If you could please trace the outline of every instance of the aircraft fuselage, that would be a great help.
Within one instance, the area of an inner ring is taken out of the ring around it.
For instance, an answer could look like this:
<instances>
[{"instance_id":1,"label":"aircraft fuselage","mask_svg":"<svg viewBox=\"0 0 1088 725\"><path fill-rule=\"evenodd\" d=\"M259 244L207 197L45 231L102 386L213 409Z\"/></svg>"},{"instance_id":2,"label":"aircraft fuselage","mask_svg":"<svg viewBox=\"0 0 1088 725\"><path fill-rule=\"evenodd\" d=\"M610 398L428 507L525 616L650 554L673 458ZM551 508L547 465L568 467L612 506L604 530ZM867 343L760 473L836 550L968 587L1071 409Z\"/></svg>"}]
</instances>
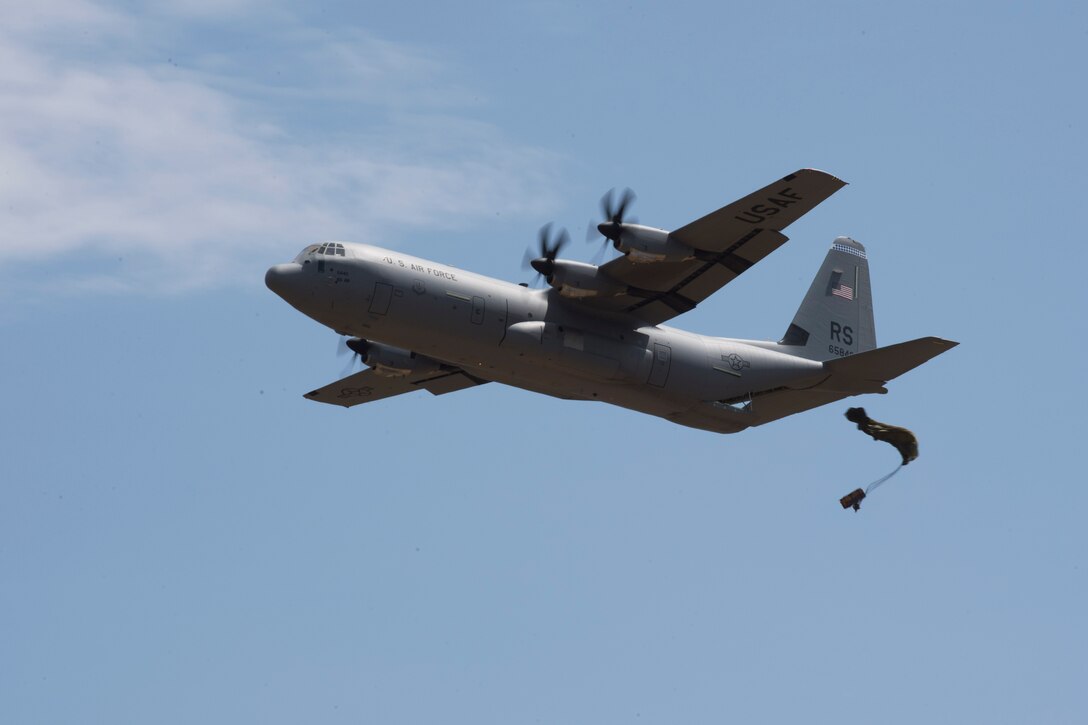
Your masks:
<instances>
[{"instance_id":1,"label":"aircraft fuselage","mask_svg":"<svg viewBox=\"0 0 1088 725\"><path fill-rule=\"evenodd\" d=\"M823 363L775 351L776 343L709 337L663 326L648 325L631 316L591 312L553 289L532 289L390 250L359 244L343 244L341 255L318 255L311 246L292 263L273 267L265 278L270 288L303 313L339 333L400 348L460 368L475 377L566 399L601 401L661 417L685 425L725 433L738 431L750 426L742 402L753 392L784 388L804 388L826 377Z\"/></svg>"}]
</instances>

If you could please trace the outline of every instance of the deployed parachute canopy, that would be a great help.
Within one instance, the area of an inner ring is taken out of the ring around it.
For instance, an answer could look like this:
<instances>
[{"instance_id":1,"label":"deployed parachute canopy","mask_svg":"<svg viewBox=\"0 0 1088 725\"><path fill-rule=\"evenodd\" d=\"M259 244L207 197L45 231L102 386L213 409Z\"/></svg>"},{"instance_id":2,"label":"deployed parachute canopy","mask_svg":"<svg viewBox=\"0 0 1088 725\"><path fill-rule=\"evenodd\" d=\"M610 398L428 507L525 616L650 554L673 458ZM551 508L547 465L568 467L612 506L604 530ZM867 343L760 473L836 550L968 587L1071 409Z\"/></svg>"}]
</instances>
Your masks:
<instances>
[{"instance_id":1,"label":"deployed parachute canopy","mask_svg":"<svg viewBox=\"0 0 1088 725\"><path fill-rule=\"evenodd\" d=\"M908 429L890 425L876 421L868 417L863 407L849 408L844 416L849 420L857 424L858 429L864 432L877 441L887 442L896 448L902 457L902 465L906 465L918 457L918 441L914 434Z\"/></svg>"},{"instance_id":2,"label":"deployed parachute canopy","mask_svg":"<svg viewBox=\"0 0 1088 725\"><path fill-rule=\"evenodd\" d=\"M858 429L864 432L877 441L886 442L894 446L901 455L902 461L892 472L877 480L864 489L858 488L840 499L843 509L853 508L857 512L860 508L860 503L870 492L896 474L902 466L907 465L918 457L918 442L914 434L908 429L879 422L869 418L863 408L849 408L844 417L857 424Z\"/></svg>"}]
</instances>

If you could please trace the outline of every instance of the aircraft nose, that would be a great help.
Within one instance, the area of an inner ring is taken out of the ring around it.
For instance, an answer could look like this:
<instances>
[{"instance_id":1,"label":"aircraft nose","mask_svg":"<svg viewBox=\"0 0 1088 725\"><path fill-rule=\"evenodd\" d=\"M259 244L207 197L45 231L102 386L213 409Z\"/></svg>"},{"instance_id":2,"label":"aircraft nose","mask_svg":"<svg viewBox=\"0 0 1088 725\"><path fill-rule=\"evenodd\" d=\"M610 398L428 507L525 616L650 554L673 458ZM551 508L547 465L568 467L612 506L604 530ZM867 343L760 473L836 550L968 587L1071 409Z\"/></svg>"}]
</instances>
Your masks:
<instances>
[{"instance_id":1,"label":"aircraft nose","mask_svg":"<svg viewBox=\"0 0 1088 725\"><path fill-rule=\"evenodd\" d=\"M265 282L267 287L278 295L282 297L286 298L291 291L301 274L301 266L296 263L277 264L266 271Z\"/></svg>"}]
</instances>

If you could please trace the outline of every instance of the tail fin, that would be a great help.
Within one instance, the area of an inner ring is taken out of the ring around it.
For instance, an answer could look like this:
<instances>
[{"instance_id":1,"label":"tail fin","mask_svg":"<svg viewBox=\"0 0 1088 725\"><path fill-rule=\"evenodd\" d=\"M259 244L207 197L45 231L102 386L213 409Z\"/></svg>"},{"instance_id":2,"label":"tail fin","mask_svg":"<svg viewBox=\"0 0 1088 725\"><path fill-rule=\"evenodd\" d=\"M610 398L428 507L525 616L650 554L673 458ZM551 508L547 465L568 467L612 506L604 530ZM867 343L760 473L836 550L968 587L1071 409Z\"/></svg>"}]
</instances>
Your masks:
<instances>
[{"instance_id":1,"label":"tail fin","mask_svg":"<svg viewBox=\"0 0 1088 725\"><path fill-rule=\"evenodd\" d=\"M780 344L791 348L783 351L813 360L824 361L876 349L876 342L868 262L864 246L848 237L837 237L833 244Z\"/></svg>"}]
</instances>

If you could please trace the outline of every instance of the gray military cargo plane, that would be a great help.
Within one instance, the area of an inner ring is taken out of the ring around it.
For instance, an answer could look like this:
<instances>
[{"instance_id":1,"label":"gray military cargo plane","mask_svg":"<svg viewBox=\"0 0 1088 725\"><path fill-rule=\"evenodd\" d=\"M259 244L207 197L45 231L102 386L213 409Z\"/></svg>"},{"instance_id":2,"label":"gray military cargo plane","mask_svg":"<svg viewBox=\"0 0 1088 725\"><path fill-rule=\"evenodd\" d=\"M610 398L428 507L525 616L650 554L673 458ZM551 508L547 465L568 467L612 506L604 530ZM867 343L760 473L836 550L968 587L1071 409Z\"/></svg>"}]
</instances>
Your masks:
<instances>
[{"instance_id":1,"label":"gray military cargo plane","mask_svg":"<svg viewBox=\"0 0 1088 725\"><path fill-rule=\"evenodd\" d=\"M776 342L709 337L662 325L694 307L788 241L782 230L846 184L819 170L803 169L672 232L623 221L632 194L601 199L605 219L597 229L622 255L600 266L557 258L567 233L551 236L547 227L541 230L540 255L529 263L550 285L542 290L501 281L394 251L361 244L330 242L308 246L291 263L275 265L265 274L268 287L301 312L344 336L369 368L306 394L312 400L349 407L421 389L440 395L494 381L565 399L602 401L700 429L728 434L862 393L887 393L884 384L955 346L956 342L930 337L877 348L867 258L864 246L846 237L836 238L783 338Z\"/></svg>"}]
</instances>

